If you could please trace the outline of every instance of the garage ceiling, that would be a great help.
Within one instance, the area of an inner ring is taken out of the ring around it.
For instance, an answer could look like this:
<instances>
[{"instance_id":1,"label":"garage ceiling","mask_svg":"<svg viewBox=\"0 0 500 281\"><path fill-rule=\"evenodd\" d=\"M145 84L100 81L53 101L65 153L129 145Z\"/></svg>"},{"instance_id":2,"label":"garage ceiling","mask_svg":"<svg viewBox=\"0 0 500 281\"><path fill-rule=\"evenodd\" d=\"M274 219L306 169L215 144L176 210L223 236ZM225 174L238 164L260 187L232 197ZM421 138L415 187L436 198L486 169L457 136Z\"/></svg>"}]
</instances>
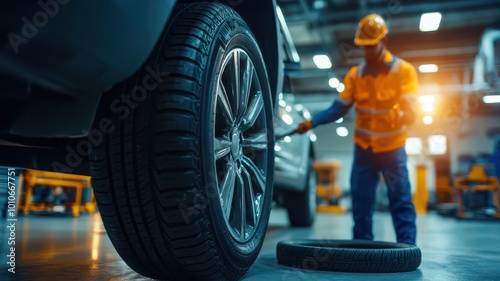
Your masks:
<instances>
[{"instance_id":1,"label":"garage ceiling","mask_svg":"<svg viewBox=\"0 0 500 281\"><path fill-rule=\"evenodd\" d=\"M471 83L473 61L477 52L481 34L487 27L500 26L500 1L484 0L454 1L450 0L439 1L353 0L278 0L301 58L302 71L294 74L294 88L299 93L332 93L333 89L328 86L328 79L335 76L342 80L350 67L359 63L362 59L362 53L353 43L353 39L359 19L370 13L379 13L385 18L390 30L389 39L389 49L396 55L408 61L417 67L422 64L432 63L438 65L440 71L430 74L419 74L420 85L440 85L440 94L462 94L466 86ZM442 18L439 30L432 32L419 32L420 14L428 12L441 12ZM313 64L312 57L318 54L328 54L333 64L332 70L320 70Z\"/></svg>"}]
</instances>

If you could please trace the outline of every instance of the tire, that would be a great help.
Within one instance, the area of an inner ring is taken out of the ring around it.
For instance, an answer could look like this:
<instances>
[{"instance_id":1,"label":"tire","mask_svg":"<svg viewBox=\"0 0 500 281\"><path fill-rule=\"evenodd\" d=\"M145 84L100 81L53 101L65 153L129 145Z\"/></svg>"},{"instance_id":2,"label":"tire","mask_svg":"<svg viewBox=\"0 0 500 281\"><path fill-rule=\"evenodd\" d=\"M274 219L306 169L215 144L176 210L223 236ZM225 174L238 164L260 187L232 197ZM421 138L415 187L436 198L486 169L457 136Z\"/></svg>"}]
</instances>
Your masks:
<instances>
[{"instance_id":1,"label":"tire","mask_svg":"<svg viewBox=\"0 0 500 281\"><path fill-rule=\"evenodd\" d=\"M263 59L256 42L248 27L237 13L222 4L198 3L179 6L153 53L142 69L128 80L112 89L103 99L96 124L101 124L104 139L91 153L91 171L96 200L108 235L118 253L133 270L147 277L165 280L238 280L245 274L257 257L263 242L267 226L272 198L274 155L274 139L271 94Z\"/></svg>"},{"instance_id":2,"label":"tire","mask_svg":"<svg viewBox=\"0 0 500 281\"><path fill-rule=\"evenodd\" d=\"M294 191L288 191L284 192L285 206L287 210L291 226L296 227L308 227L313 225L317 211L317 200L316 196L317 182L317 177L313 165L314 159L309 158L306 186L303 191L298 192Z\"/></svg>"},{"instance_id":3,"label":"tire","mask_svg":"<svg viewBox=\"0 0 500 281\"><path fill-rule=\"evenodd\" d=\"M369 273L383 273L412 271L417 269L421 263L421 250L416 246L407 244L361 240L298 240L296 241L282 241L278 243L277 250L277 254L278 262L283 265L296 267L313 270L352 272Z\"/></svg>"}]
</instances>

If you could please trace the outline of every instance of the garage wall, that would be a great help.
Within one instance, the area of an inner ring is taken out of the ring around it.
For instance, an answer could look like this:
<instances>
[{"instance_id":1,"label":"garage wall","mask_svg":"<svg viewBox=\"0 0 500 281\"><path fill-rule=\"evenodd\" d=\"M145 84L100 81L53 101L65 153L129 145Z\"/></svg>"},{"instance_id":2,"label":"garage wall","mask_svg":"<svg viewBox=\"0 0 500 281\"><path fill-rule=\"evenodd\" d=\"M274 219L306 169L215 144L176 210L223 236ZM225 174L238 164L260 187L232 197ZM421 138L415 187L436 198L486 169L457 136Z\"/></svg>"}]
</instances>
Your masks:
<instances>
[{"instance_id":1,"label":"garage wall","mask_svg":"<svg viewBox=\"0 0 500 281\"><path fill-rule=\"evenodd\" d=\"M500 125L498 116L472 116L464 120L461 130L451 131L450 136L451 167L452 174L455 174L461 170L459 166L458 157L463 154L469 154L477 157L480 154L491 154L493 151L494 141L493 137L488 137L486 132L490 129L499 127Z\"/></svg>"},{"instance_id":2,"label":"garage wall","mask_svg":"<svg viewBox=\"0 0 500 281\"><path fill-rule=\"evenodd\" d=\"M317 160L323 161L334 160L338 160L342 162L342 167L339 175L339 184L343 190L348 190L350 186L349 183L353 154L353 150L354 146L352 133L354 128L354 110L351 109L351 112L345 117L346 121L341 124L332 123L330 124L320 126L314 129L317 138L316 149ZM335 99L336 95L332 93L328 94L317 94L295 95L295 103L304 105L312 115L314 115L330 106ZM339 137L336 133L336 128L340 126L348 127L349 133L348 137Z\"/></svg>"},{"instance_id":3,"label":"garage wall","mask_svg":"<svg viewBox=\"0 0 500 281\"><path fill-rule=\"evenodd\" d=\"M321 126L315 129L315 131L317 138L318 160L337 160L342 162L342 168L338 175L339 177L339 183L344 191L350 189L350 173L353 160L354 146L353 140L354 122L345 122L341 124L333 123ZM347 137L341 137L337 135L336 128L342 126L348 128L349 134Z\"/></svg>"}]
</instances>

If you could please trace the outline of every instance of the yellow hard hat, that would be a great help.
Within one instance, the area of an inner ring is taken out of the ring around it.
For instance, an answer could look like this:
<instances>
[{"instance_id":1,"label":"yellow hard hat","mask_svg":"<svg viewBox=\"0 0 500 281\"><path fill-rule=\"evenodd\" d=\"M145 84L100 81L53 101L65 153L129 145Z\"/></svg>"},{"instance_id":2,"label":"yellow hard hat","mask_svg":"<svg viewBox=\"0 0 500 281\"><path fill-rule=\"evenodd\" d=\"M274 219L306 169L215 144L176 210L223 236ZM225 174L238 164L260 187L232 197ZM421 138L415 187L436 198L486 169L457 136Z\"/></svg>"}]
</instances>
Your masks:
<instances>
[{"instance_id":1,"label":"yellow hard hat","mask_svg":"<svg viewBox=\"0 0 500 281\"><path fill-rule=\"evenodd\" d=\"M375 45L388 34L388 29L385 22L381 16L377 14L370 14L361 19L358 26L354 41L355 45L361 46L370 45Z\"/></svg>"}]
</instances>

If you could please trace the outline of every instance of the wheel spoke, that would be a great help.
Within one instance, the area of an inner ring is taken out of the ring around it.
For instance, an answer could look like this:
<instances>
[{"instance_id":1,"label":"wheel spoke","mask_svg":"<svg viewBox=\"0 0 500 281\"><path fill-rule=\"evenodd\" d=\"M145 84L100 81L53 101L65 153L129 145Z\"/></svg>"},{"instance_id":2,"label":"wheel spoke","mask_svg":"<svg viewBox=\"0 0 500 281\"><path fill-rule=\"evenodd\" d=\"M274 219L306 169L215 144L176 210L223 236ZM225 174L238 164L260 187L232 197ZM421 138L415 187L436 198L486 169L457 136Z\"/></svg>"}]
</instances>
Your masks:
<instances>
[{"instance_id":1,"label":"wheel spoke","mask_svg":"<svg viewBox=\"0 0 500 281\"><path fill-rule=\"evenodd\" d=\"M236 50L233 54L230 71L231 69L231 80L232 92L234 104L235 115L237 116L240 109L241 91L241 82L240 78L241 68L241 52Z\"/></svg>"},{"instance_id":2,"label":"wheel spoke","mask_svg":"<svg viewBox=\"0 0 500 281\"><path fill-rule=\"evenodd\" d=\"M241 78L241 98L239 104L239 108L237 116L237 118L241 118L246 113L248 104L248 100L249 100L252 83L254 72L254 67L252 61L247 57L246 56L245 68L243 74Z\"/></svg>"},{"instance_id":3,"label":"wheel spoke","mask_svg":"<svg viewBox=\"0 0 500 281\"><path fill-rule=\"evenodd\" d=\"M259 205L260 202L257 201L255 196L252 182L251 177L247 170L243 167L242 166L242 170L241 174L245 183L246 188L245 189L247 193L246 195L247 205L250 217L250 222L253 226L257 226L258 218L260 214Z\"/></svg>"},{"instance_id":4,"label":"wheel spoke","mask_svg":"<svg viewBox=\"0 0 500 281\"><path fill-rule=\"evenodd\" d=\"M217 105L219 105L222 110L222 114L226 119L228 124L232 124L234 120L233 113L232 114L231 104L228 97L226 89L224 85L220 79L219 81L217 91Z\"/></svg>"},{"instance_id":5,"label":"wheel spoke","mask_svg":"<svg viewBox=\"0 0 500 281\"><path fill-rule=\"evenodd\" d=\"M228 140L223 139L219 138L215 138L214 142L215 158L217 160L222 158L229 154L231 150L231 142Z\"/></svg>"},{"instance_id":6,"label":"wheel spoke","mask_svg":"<svg viewBox=\"0 0 500 281\"><path fill-rule=\"evenodd\" d=\"M266 186L265 187L266 181L265 177L258 167L254 164L252 160L246 156L242 156L243 162L242 160L243 165L246 169L250 175L251 178L254 179L257 184L256 188L260 189L256 191L264 193Z\"/></svg>"},{"instance_id":7,"label":"wheel spoke","mask_svg":"<svg viewBox=\"0 0 500 281\"><path fill-rule=\"evenodd\" d=\"M223 179L220 194L221 203L224 216L228 220L230 215L233 199L235 188L236 173L234 165L230 163L227 173Z\"/></svg>"},{"instance_id":8,"label":"wheel spoke","mask_svg":"<svg viewBox=\"0 0 500 281\"><path fill-rule=\"evenodd\" d=\"M239 233L241 239L245 239L246 227L246 203L247 205L246 198L245 185L244 181L240 172L237 172L238 183L237 186L238 186L237 193L237 207L235 212L236 212L234 217L239 220L237 224Z\"/></svg>"},{"instance_id":9,"label":"wheel spoke","mask_svg":"<svg viewBox=\"0 0 500 281\"><path fill-rule=\"evenodd\" d=\"M259 116L264 106L263 96L261 91L258 91L253 97L253 99L251 100L246 112L244 116L243 117L243 122L242 131L245 131L252 127L255 123Z\"/></svg>"},{"instance_id":10,"label":"wheel spoke","mask_svg":"<svg viewBox=\"0 0 500 281\"><path fill-rule=\"evenodd\" d=\"M268 144L267 137L267 133L256 133L258 134L253 134L249 137L244 139L242 142L242 147L245 148L252 148L258 150L263 150L267 148Z\"/></svg>"}]
</instances>

